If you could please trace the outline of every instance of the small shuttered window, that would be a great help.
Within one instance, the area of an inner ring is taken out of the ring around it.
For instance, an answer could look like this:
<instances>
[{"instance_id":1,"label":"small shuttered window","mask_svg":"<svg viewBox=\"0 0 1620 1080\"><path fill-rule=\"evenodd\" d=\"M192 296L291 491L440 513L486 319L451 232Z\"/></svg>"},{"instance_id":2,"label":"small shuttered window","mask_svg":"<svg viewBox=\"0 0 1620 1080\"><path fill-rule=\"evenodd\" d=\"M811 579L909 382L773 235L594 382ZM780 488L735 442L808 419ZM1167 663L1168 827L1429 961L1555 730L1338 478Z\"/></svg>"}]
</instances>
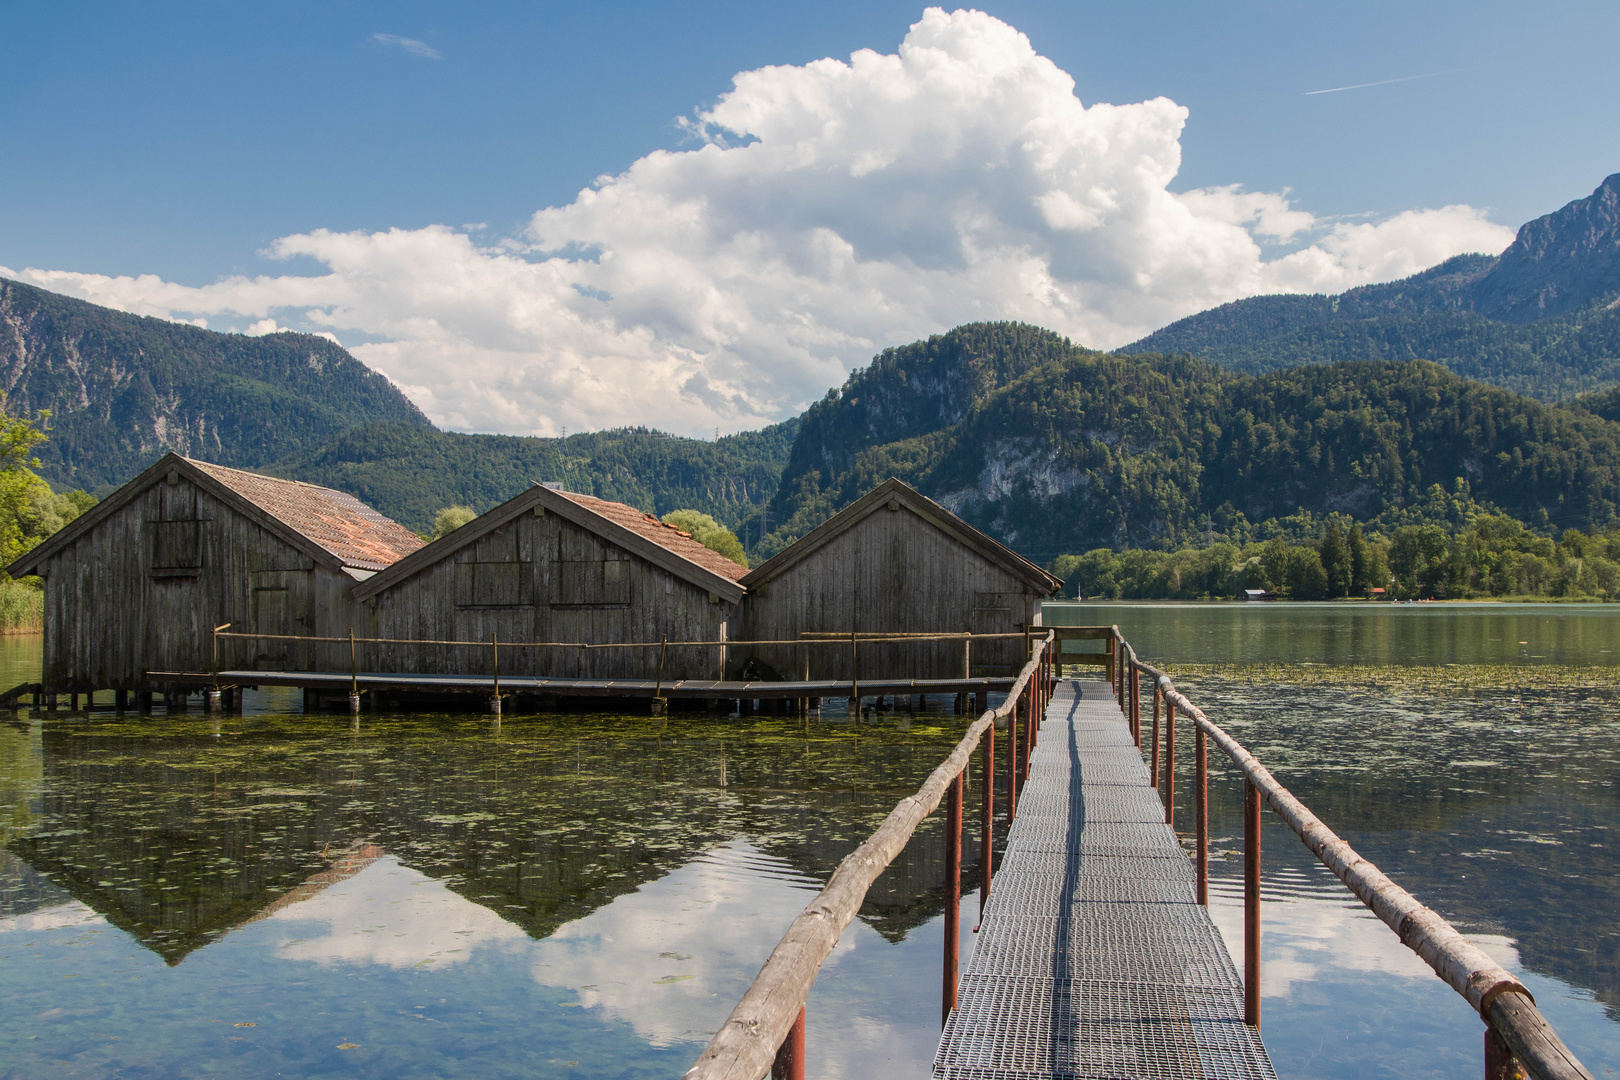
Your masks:
<instances>
[{"instance_id":1,"label":"small shuttered window","mask_svg":"<svg viewBox=\"0 0 1620 1080\"><path fill-rule=\"evenodd\" d=\"M152 574L157 577L196 577L203 565L202 525L197 511L196 490L190 484L182 483L177 474L171 473L158 493L158 518L148 522Z\"/></svg>"},{"instance_id":2,"label":"small shuttered window","mask_svg":"<svg viewBox=\"0 0 1620 1080\"><path fill-rule=\"evenodd\" d=\"M623 560L566 560L555 564L555 584L553 604L557 606L621 606L630 604L630 562Z\"/></svg>"}]
</instances>

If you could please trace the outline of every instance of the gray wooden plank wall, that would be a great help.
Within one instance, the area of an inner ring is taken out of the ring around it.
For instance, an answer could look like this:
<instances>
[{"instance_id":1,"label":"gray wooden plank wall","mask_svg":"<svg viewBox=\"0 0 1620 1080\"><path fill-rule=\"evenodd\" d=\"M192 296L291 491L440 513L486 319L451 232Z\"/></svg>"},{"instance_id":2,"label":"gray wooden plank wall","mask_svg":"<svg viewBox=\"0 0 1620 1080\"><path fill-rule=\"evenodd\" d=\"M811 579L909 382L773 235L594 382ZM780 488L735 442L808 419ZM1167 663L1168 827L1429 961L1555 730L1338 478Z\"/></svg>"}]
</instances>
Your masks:
<instances>
[{"instance_id":1,"label":"gray wooden plank wall","mask_svg":"<svg viewBox=\"0 0 1620 1080\"><path fill-rule=\"evenodd\" d=\"M1038 620L1040 598L1023 580L981 556L900 504L900 509L875 511L769 583L763 595L749 594L734 637L742 641L797 639L802 631L880 633L974 632L979 633L1019 632ZM873 643L859 646L859 673L865 677L957 678L963 674L963 644L959 641L915 644ZM840 646L734 647L730 652L733 678L751 656L784 678L803 673L806 652L810 679L849 679L851 654L847 642ZM1015 674L1026 658L1022 640L973 643L972 676Z\"/></svg>"}]
</instances>

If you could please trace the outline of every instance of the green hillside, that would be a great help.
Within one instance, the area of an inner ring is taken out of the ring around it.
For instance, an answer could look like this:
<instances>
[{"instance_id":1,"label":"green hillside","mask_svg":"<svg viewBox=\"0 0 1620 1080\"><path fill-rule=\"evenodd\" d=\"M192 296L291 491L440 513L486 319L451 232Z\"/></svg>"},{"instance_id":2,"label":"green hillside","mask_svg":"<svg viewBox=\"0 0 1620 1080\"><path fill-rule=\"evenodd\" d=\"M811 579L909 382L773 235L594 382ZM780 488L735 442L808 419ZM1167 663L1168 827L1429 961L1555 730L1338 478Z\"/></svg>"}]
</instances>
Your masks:
<instances>
[{"instance_id":1,"label":"green hillside","mask_svg":"<svg viewBox=\"0 0 1620 1080\"><path fill-rule=\"evenodd\" d=\"M29 418L50 410L50 440L39 448L40 474L60 488L83 488L103 493L134 475L167 449L228 465L250 468L322 443L355 424L380 421L427 429L427 419L392 384L325 338L287 332L257 337L218 333L164 320L134 316L0 278L0 367L7 377L6 413Z\"/></svg>"},{"instance_id":2,"label":"green hillside","mask_svg":"<svg viewBox=\"0 0 1620 1080\"><path fill-rule=\"evenodd\" d=\"M1171 547L1197 533L1243 534L1261 522L1306 511L1394 521L1438 484L1451 491L1460 478L1475 502L1541 527L1595 527L1613 521L1620 507L1620 427L1582 410L1564 409L1462 378L1428 361L1364 362L1299 367L1257 376L1234 373L1186 356L1121 356L1084 350L1045 330L1008 324L980 324L884 354L807 412L769 514L777 526L754 554L770 554L887 475L897 475L1035 559L1100 547ZM930 398L939 383L975 386L960 419L886 439L887 417L908 414L908 401ZM1003 363L996 356L1013 341L1020 363Z\"/></svg>"},{"instance_id":3,"label":"green hillside","mask_svg":"<svg viewBox=\"0 0 1620 1080\"><path fill-rule=\"evenodd\" d=\"M731 528L755 513L774 490L798 426L798 419L710 442L676 437L644 429L624 429L575 435L562 439L445 433L422 425L370 424L343 432L324 445L280 460L265 471L348 491L415 530L428 532L438 509L461 504L482 512L539 481L561 481L568 489L634 505L660 515L676 509L699 509Z\"/></svg>"}]
</instances>

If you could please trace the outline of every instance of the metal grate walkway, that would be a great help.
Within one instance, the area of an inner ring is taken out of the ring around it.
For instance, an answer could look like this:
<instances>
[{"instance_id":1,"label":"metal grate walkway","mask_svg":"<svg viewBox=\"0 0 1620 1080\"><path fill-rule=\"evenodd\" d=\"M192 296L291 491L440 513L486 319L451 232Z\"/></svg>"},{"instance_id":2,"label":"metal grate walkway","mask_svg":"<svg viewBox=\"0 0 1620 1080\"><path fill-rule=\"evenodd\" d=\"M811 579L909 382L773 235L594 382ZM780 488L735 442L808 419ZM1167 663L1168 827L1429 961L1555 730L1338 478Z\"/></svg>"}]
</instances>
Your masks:
<instances>
[{"instance_id":1,"label":"metal grate walkway","mask_svg":"<svg viewBox=\"0 0 1620 1080\"><path fill-rule=\"evenodd\" d=\"M1047 711L973 953L934 1062L934 1078L1109 1078L1260 1078L1274 1080L1275 1073L1257 1032L1243 1023L1242 984L1221 936L1195 897L1194 869L1168 824L1140 753L1106 682L1062 681Z\"/></svg>"}]
</instances>

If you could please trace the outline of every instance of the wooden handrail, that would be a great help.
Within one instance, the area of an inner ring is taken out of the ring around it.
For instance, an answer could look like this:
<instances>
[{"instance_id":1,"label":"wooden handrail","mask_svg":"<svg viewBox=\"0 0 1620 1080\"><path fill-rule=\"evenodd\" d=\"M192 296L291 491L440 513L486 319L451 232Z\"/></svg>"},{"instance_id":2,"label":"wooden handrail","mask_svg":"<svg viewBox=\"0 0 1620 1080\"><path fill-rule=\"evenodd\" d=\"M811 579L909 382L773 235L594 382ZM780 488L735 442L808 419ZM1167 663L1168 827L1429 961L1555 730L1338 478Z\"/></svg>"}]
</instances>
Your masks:
<instances>
[{"instance_id":1,"label":"wooden handrail","mask_svg":"<svg viewBox=\"0 0 1620 1080\"><path fill-rule=\"evenodd\" d=\"M935 809L966 767L982 736L998 719L1014 715L1022 694L1041 669L1041 659L1052 638L1050 633L1033 643L1031 656L1001 705L983 713L914 795L901 800L872 835L841 862L822 891L805 908L783 936L731 1014L685 1076L685 1080L759 1080L769 1072L773 1060L801 1012L818 971L861 906L870 887L906 845L919 823Z\"/></svg>"},{"instance_id":2,"label":"wooden handrail","mask_svg":"<svg viewBox=\"0 0 1620 1080\"><path fill-rule=\"evenodd\" d=\"M1439 915L1385 875L1322 822L1238 741L1213 722L1177 688L1166 672L1136 659L1131 649L1131 671L1149 674L1167 704L1192 719L1198 732L1212 740L1241 771L1245 780L1329 870L1414 952L1475 1009L1534 1080L1595 1080L1538 1011L1529 989Z\"/></svg>"},{"instance_id":3,"label":"wooden handrail","mask_svg":"<svg viewBox=\"0 0 1620 1080\"><path fill-rule=\"evenodd\" d=\"M500 642L506 648L560 648L592 650L633 648L716 647L738 648L756 646L820 645L847 644L852 635L846 631L835 638L810 637L782 640L667 641L591 643L581 642ZM951 632L934 634L854 634L861 643L915 643L925 641L951 641L1026 638L1025 632L997 633L974 633ZM219 630L214 633L215 637L261 640L277 640L343 644L351 641L350 637L266 634ZM424 645L470 647L488 647L489 640L396 639L352 637L352 641L359 644Z\"/></svg>"}]
</instances>

